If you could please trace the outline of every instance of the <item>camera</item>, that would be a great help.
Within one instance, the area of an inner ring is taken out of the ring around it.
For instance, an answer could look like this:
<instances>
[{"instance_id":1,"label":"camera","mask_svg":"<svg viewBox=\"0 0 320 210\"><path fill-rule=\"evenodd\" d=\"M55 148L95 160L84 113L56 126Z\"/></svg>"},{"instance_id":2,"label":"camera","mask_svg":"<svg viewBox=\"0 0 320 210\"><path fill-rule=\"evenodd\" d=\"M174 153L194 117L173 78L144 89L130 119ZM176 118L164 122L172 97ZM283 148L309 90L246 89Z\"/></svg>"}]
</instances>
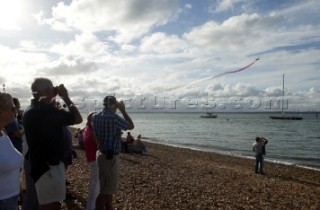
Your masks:
<instances>
[{"instance_id":1,"label":"camera","mask_svg":"<svg viewBox=\"0 0 320 210\"><path fill-rule=\"evenodd\" d=\"M59 91L59 87L57 86L53 88L54 92L55 97L57 94L58 96Z\"/></svg>"}]
</instances>

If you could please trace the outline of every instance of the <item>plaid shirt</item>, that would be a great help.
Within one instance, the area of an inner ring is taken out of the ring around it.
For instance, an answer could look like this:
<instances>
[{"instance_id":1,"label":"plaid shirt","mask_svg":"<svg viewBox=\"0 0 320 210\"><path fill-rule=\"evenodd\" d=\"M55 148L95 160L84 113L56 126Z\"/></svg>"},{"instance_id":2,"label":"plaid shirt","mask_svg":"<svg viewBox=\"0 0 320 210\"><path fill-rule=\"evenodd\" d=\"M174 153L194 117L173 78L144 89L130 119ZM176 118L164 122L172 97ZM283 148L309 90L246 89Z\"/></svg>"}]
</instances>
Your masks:
<instances>
[{"instance_id":1,"label":"plaid shirt","mask_svg":"<svg viewBox=\"0 0 320 210\"><path fill-rule=\"evenodd\" d=\"M99 150L103 152L110 151L114 152L115 153L119 153L121 150L121 130L127 130L128 126L128 122L127 121L111 111L110 109L104 108L103 110L92 117L92 125L96 139L98 147Z\"/></svg>"}]
</instances>

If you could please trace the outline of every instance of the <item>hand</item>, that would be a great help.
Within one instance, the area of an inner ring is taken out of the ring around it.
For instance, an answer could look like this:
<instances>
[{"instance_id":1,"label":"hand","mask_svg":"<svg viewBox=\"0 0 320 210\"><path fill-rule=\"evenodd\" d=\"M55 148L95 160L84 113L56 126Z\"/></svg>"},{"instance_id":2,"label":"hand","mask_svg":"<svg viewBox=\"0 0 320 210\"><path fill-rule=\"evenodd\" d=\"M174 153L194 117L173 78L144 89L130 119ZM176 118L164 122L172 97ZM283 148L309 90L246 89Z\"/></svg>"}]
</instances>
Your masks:
<instances>
[{"instance_id":1,"label":"hand","mask_svg":"<svg viewBox=\"0 0 320 210\"><path fill-rule=\"evenodd\" d=\"M123 101L119 101L121 102L117 102L117 104L116 104L118 109L122 112L125 111L125 105Z\"/></svg>"},{"instance_id":2,"label":"hand","mask_svg":"<svg viewBox=\"0 0 320 210\"><path fill-rule=\"evenodd\" d=\"M58 87L58 95L62 98L67 98L68 96L68 92L64 85L65 84L60 84Z\"/></svg>"}]
</instances>

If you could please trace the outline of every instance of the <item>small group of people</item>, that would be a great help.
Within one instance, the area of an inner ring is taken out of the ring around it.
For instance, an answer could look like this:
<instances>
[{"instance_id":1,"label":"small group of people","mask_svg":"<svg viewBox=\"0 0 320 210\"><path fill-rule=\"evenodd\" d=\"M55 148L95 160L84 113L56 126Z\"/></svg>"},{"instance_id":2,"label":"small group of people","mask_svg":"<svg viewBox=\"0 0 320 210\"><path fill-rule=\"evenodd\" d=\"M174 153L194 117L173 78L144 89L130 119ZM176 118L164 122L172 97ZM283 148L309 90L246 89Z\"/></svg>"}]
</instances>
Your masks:
<instances>
[{"instance_id":1,"label":"small group of people","mask_svg":"<svg viewBox=\"0 0 320 210\"><path fill-rule=\"evenodd\" d=\"M67 90L64 85L54 86L51 80L44 78L36 78L31 85L32 97L31 104L25 111L22 118L18 116L20 104L14 103L16 100L8 93L0 91L0 193L0 209L10 209L17 210L19 206L18 201L22 201L22 196L20 177L23 165L26 182L26 189L21 210L57 210L61 208L61 203L66 197L66 181L65 172L72 156L72 137L68 126L82 123L82 117L78 109L71 100ZM89 190L87 209L92 210L113 209L112 202L112 196L116 191L118 183L120 160L118 155L121 150L121 131L134 129L134 124L126 111L124 103L116 100L115 96L108 96L103 99L104 109L97 113L89 113L86 126L83 132L85 152L90 170ZM23 155L21 138L25 137L27 145L27 153ZM65 104L63 108L55 101L58 95ZM116 113L117 109L122 113L122 118ZM22 119L20 125L17 119Z\"/></svg>"},{"instance_id":2,"label":"small group of people","mask_svg":"<svg viewBox=\"0 0 320 210\"><path fill-rule=\"evenodd\" d=\"M67 90L64 85L54 86L51 80L44 78L36 78L31 85L31 89L33 97L31 104L25 111L23 116L18 116L20 105L19 101L6 92L0 92L0 195L0 209L18 209L18 201L22 199L20 177L21 169L23 165L26 182L26 190L22 207L23 210L57 210L61 208L61 201L66 198L66 181L65 172L72 156L72 137L68 126L81 123L83 119L78 109L71 100ZM121 150L122 139L121 137L122 131L134 129L134 123L126 111L124 101L119 101L113 96L108 95L103 100L103 109L99 112L92 112L88 114L86 126L83 132L83 144L90 172L87 206L87 210L94 210L113 209L112 201L117 189L119 174L120 161L119 154ZM252 145L256 156L255 173L260 174L265 174L263 170L263 155L265 155L265 146L269 141L263 137L256 137L256 142ZM127 143L141 145L146 153L146 149L141 140L141 134L135 140L128 131ZM26 139L28 151L23 155L22 138ZM56 100L59 95L66 107L60 108ZM122 116L116 114L117 110L121 112Z\"/></svg>"},{"instance_id":3,"label":"small group of people","mask_svg":"<svg viewBox=\"0 0 320 210\"><path fill-rule=\"evenodd\" d=\"M31 104L23 114L22 118L18 116L20 104L14 103L16 100L8 93L0 92L0 127L1 131L0 138L1 173L0 180L1 185L0 194L0 209L18 209L18 201L23 202L22 209L30 210L37 209L45 209L47 210L60 208L60 201L66 197L65 174L66 147L67 143L64 136L68 135L64 127L82 122L82 118L79 111L73 104L69 97L67 89L62 84L56 87L54 87L51 81L45 78L36 78L32 84L31 89L33 97ZM58 94L68 107L68 111L57 108L57 103L55 98ZM21 170L24 171L23 175L26 183L24 196L22 196L20 177ZM28 151L23 157L22 138L26 139ZM22 125L18 123L18 119L22 120Z\"/></svg>"},{"instance_id":4,"label":"small group of people","mask_svg":"<svg viewBox=\"0 0 320 210\"><path fill-rule=\"evenodd\" d=\"M132 136L130 132L127 132L127 136L126 138L122 138L122 151L127 152L125 153L132 152L136 152L140 153L147 154L147 150L145 145L142 141L141 139L141 135L139 134L135 140L133 136Z\"/></svg>"}]
</instances>

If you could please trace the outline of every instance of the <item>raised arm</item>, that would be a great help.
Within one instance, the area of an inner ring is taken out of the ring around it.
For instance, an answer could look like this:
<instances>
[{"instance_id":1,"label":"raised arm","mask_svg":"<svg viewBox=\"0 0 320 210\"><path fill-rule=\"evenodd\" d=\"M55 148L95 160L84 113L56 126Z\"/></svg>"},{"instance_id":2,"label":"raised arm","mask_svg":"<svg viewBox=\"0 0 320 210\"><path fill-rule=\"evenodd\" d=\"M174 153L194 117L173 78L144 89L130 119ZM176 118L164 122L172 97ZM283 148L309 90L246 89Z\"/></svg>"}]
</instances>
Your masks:
<instances>
[{"instance_id":1,"label":"raised arm","mask_svg":"<svg viewBox=\"0 0 320 210\"><path fill-rule=\"evenodd\" d=\"M60 96L67 106L70 112L71 112L75 114L75 117L74 124L78 124L82 122L83 120L79 110L78 109L73 103L69 97L67 89L65 88L63 84L60 84L59 87L58 92L59 96Z\"/></svg>"},{"instance_id":2,"label":"raised arm","mask_svg":"<svg viewBox=\"0 0 320 210\"><path fill-rule=\"evenodd\" d=\"M119 101L121 102L117 102L117 107L120 111L122 114L124 118L124 119L128 121L128 130L132 130L134 127L133 121L132 120L128 114L125 109L125 103L124 105L123 101Z\"/></svg>"}]
</instances>

